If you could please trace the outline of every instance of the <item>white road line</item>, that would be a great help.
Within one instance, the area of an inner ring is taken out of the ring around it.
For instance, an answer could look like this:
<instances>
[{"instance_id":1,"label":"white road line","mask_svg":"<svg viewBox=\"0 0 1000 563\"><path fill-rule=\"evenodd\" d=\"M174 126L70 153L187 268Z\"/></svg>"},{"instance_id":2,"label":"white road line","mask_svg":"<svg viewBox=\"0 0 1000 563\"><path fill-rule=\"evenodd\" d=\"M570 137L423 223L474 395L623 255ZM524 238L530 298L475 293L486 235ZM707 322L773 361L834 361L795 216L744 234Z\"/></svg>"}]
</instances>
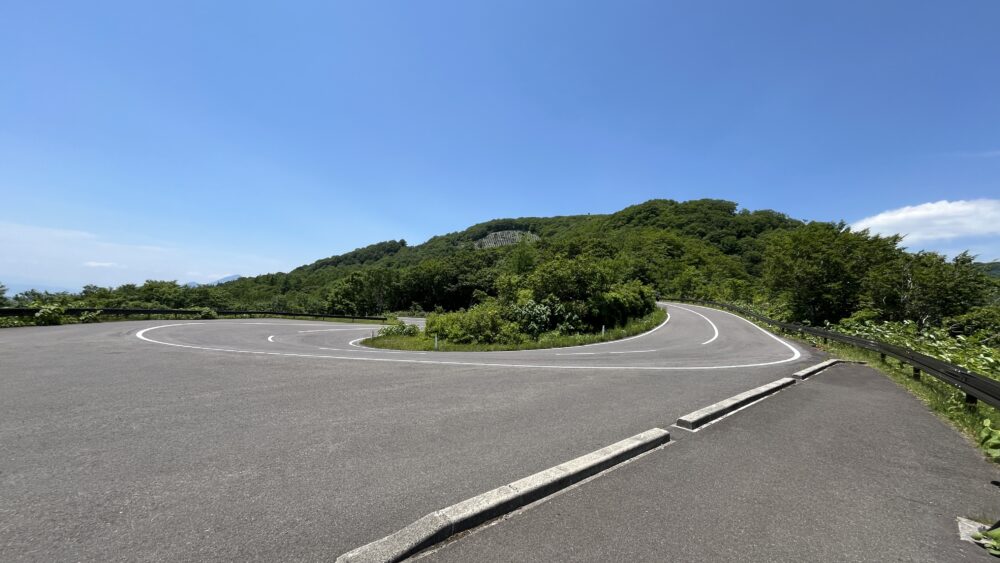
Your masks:
<instances>
[{"instance_id":1,"label":"white road line","mask_svg":"<svg viewBox=\"0 0 1000 563\"><path fill-rule=\"evenodd\" d=\"M773 334L765 329L742 317L733 313L719 309L715 309L710 307L702 307L730 315L747 323L771 338L779 342L793 352L793 357L787 361L793 361L802 356L798 349L783 339Z\"/></svg>"},{"instance_id":2,"label":"white road line","mask_svg":"<svg viewBox=\"0 0 1000 563\"><path fill-rule=\"evenodd\" d=\"M707 321L712 328L714 332L713 337L706 341L700 344L705 345L710 343L717 339L719 335L719 331L717 327L709 318L702 314L688 308L677 305L672 305L673 307L687 311L697 315L701 317L706 321Z\"/></svg>"},{"instance_id":3,"label":"white road line","mask_svg":"<svg viewBox=\"0 0 1000 563\"><path fill-rule=\"evenodd\" d=\"M612 344L623 342L647 336L655 332L667 324L671 319L668 311L664 321L649 331L633 336L621 339L603 342L581 345L547 348L538 350L556 350L574 348L582 348ZM366 348L356 343L366 338L362 337L349 342L349 346L360 348ZM584 355L587 353L576 353L579 355ZM558 353L554 355L564 355Z\"/></svg>"},{"instance_id":4,"label":"white road line","mask_svg":"<svg viewBox=\"0 0 1000 563\"><path fill-rule=\"evenodd\" d=\"M608 355L634 354L643 353L650 353L660 351L655 349L651 349L649 350L625 351L597 352L589 352L567 353L558 353L554 355L559 356L588 355L595 355L599 354Z\"/></svg>"},{"instance_id":5,"label":"white road line","mask_svg":"<svg viewBox=\"0 0 1000 563\"><path fill-rule=\"evenodd\" d=\"M667 324L671 319L668 311L665 321L648 331L637 335L621 339L582 345L551 348L551 350L571 348L580 348L605 345L611 344L615 344L648 336L657 331Z\"/></svg>"},{"instance_id":6,"label":"white road line","mask_svg":"<svg viewBox=\"0 0 1000 563\"><path fill-rule=\"evenodd\" d=\"M385 353L388 354L417 354L424 355L428 352L414 351L386 350L380 349L363 349L353 350L334 348L316 347L321 350L348 352Z\"/></svg>"},{"instance_id":7,"label":"white road line","mask_svg":"<svg viewBox=\"0 0 1000 563\"><path fill-rule=\"evenodd\" d=\"M312 333L319 332L342 331L352 331L367 330L371 330L371 326L367 327L353 328L342 328L326 329L308 330L296 331L299 333Z\"/></svg>"},{"instance_id":8,"label":"white road line","mask_svg":"<svg viewBox=\"0 0 1000 563\"><path fill-rule=\"evenodd\" d=\"M267 339L268 342L274 343L274 339L276 335L269 335Z\"/></svg>"},{"instance_id":9,"label":"white road line","mask_svg":"<svg viewBox=\"0 0 1000 563\"><path fill-rule=\"evenodd\" d=\"M442 365L544 369L585 370L599 370L666 371L735 369L768 366L786 363L798 359L801 355L797 350L762 329L759 329L788 347L795 353L792 357L780 360L749 364L714 366L609 366L575 365L516 364L484 362L452 361L372 357L343 356L233 349L179 344L155 340L146 336L147 332L163 328L207 323L192 322L190 323L180 323L150 327L137 332L135 336L142 340L156 344L188 349L245 354L296 357L358 361Z\"/></svg>"},{"instance_id":10,"label":"white road line","mask_svg":"<svg viewBox=\"0 0 1000 563\"><path fill-rule=\"evenodd\" d=\"M213 320L211 324L227 324L250 325L264 325L287 326L309 326L314 327L320 324L336 324L334 323L328 323L320 321L316 321L312 323L302 323L280 322L245 322L237 321L217 320Z\"/></svg>"}]
</instances>

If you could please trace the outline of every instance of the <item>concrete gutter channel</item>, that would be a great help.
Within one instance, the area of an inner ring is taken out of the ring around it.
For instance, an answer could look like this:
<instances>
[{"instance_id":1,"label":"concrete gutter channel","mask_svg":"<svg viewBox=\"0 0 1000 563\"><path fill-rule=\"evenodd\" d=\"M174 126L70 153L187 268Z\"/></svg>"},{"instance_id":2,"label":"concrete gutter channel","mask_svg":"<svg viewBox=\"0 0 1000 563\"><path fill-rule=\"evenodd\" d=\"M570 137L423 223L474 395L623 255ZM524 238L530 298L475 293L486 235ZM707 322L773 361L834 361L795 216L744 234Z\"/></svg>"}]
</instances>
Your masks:
<instances>
[{"instance_id":1,"label":"concrete gutter channel","mask_svg":"<svg viewBox=\"0 0 1000 563\"><path fill-rule=\"evenodd\" d=\"M671 439L670 432L660 428L654 428L572 460L426 515L395 533L343 554L336 559L336 563L389 563L402 561L457 534L475 527L537 501L642 454L669 443ZM720 419L842 361L834 359L807 368L792 375L739 394L679 418L674 426L692 431Z\"/></svg>"}]
</instances>

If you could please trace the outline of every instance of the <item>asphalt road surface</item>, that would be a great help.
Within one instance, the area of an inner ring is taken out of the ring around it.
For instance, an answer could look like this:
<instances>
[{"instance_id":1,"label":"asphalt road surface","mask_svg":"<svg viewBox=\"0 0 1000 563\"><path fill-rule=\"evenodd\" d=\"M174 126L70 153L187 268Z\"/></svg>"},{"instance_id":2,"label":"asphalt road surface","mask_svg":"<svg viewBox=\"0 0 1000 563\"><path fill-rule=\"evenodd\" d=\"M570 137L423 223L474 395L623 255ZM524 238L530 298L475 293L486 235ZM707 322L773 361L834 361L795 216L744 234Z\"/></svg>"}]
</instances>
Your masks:
<instances>
[{"instance_id":1,"label":"asphalt road surface","mask_svg":"<svg viewBox=\"0 0 1000 563\"><path fill-rule=\"evenodd\" d=\"M640 337L587 347L495 353L422 353L371 350L358 345L377 325L273 320L151 321L0 330L0 560L53 561L326 560L388 534L433 511L657 426L666 428L677 416L789 374L824 358L804 347L788 343L729 313L691 305L669 305L669 322Z\"/></svg>"},{"instance_id":2,"label":"asphalt road surface","mask_svg":"<svg viewBox=\"0 0 1000 563\"><path fill-rule=\"evenodd\" d=\"M421 556L421 563L480 561L546 562L551 561L871 561L931 561L936 562L997 561L980 547L958 540L956 516L995 520L1000 514L1000 490L989 483L1000 476L997 469L950 426L931 414L905 390L865 365L839 364L694 434L673 428L678 441L599 477Z\"/></svg>"}]
</instances>

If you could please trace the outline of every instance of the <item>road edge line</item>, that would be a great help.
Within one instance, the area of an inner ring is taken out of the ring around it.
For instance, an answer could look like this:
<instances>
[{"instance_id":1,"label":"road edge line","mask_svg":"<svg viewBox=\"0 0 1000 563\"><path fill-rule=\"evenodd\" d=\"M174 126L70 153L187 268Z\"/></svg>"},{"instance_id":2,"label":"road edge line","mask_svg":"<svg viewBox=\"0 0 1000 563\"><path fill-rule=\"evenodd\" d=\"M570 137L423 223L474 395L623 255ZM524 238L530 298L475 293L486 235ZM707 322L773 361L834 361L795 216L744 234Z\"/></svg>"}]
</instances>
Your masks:
<instances>
[{"instance_id":1,"label":"road edge line","mask_svg":"<svg viewBox=\"0 0 1000 563\"><path fill-rule=\"evenodd\" d=\"M452 536L541 499L669 442L671 433L661 428L654 428L595 451L431 513L390 535L355 549L338 557L335 563L387 563L400 561Z\"/></svg>"},{"instance_id":2,"label":"road edge line","mask_svg":"<svg viewBox=\"0 0 1000 563\"><path fill-rule=\"evenodd\" d=\"M680 428L693 431L703 426L764 397L774 393L799 381L788 376L736 395L703 408L678 418L674 425Z\"/></svg>"}]
</instances>

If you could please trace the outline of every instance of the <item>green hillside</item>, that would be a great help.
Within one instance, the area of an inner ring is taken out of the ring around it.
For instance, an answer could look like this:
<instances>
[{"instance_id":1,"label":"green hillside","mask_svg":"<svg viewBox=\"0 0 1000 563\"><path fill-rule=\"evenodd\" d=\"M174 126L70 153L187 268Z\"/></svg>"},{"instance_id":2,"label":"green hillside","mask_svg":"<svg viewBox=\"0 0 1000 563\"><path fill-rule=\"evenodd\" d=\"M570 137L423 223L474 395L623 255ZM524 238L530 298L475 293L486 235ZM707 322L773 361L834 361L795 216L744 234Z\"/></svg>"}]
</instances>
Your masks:
<instances>
[{"instance_id":1,"label":"green hillside","mask_svg":"<svg viewBox=\"0 0 1000 563\"><path fill-rule=\"evenodd\" d=\"M497 277L508 271L517 271L514 261L546 262L556 256L593 260L608 268L613 278L638 280L663 293L690 292L700 285L737 285L759 275L763 252L763 235L771 231L796 227L802 224L774 211L737 211L736 203L714 200L702 200L680 203L668 200L654 200L608 215L591 215L542 218L499 219L472 226L463 231L434 237L422 244L410 247L403 240L382 242L303 266L285 274L273 274L243 279L223 285L230 303L267 308L313 310L343 307L363 315L383 310L453 310L470 306L476 290L495 296ZM524 231L538 235L538 242L519 247L477 248L475 243L493 232Z\"/></svg>"},{"instance_id":2,"label":"green hillside","mask_svg":"<svg viewBox=\"0 0 1000 563\"><path fill-rule=\"evenodd\" d=\"M740 210L734 202L705 199L689 201L653 200L610 214L499 219L471 226L463 231L441 235L413 247L403 240L382 242L306 264L289 272L248 277L215 286L189 288L162 281L111 288L87 287L81 294L49 294L30 292L15 297L13 303L49 302L100 307L203 307L370 315L391 312L459 311L484 303L498 304L503 318L513 318L510 308L542 303L550 313L543 323L548 329L585 330L624 323L648 309L647 295L698 297L750 304L781 318L812 323L836 322L851 316L879 320L933 323L996 304L998 281L986 275L995 273L997 264L976 264L966 253L950 261L935 253L908 253L899 247L900 237L882 237L852 231L843 223L806 223L772 210Z\"/></svg>"}]
</instances>

